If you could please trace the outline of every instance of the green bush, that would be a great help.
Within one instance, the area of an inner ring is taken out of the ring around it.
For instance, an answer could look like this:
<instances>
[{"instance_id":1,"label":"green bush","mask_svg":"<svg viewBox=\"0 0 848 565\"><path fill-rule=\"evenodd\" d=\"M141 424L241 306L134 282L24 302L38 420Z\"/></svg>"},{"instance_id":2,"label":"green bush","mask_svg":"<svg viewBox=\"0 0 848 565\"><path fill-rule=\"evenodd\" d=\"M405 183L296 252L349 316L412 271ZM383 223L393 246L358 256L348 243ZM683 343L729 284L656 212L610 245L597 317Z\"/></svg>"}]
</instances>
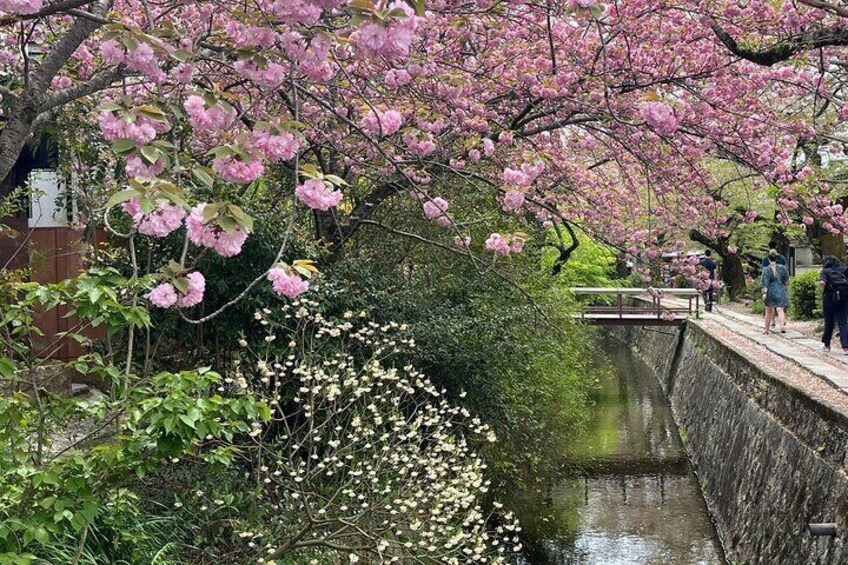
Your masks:
<instances>
[{"instance_id":1,"label":"green bush","mask_svg":"<svg viewBox=\"0 0 848 565\"><path fill-rule=\"evenodd\" d=\"M790 282L789 289L790 308L788 312L793 319L803 320L814 319L821 315L821 310L819 286L819 273L816 271L811 271L794 277Z\"/></svg>"}]
</instances>

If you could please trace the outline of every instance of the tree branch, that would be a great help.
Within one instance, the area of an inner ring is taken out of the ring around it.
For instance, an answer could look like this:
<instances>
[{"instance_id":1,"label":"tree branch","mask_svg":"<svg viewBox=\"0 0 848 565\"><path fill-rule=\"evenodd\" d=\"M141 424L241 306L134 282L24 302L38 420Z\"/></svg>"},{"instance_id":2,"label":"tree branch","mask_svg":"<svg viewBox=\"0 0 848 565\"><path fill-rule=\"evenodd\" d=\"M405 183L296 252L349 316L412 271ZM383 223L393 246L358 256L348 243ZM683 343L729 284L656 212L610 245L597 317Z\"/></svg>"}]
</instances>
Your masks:
<instances>
[{"instance_id":1,"label":"tree branch","mask_svg":"<svg viewBox=\"0 0 848 565\"><path fill-rule=\"evenodd\" d=\"M37 12L32 14L8 16L0 18L0 27L5 27L22 21L42 18L52 15L67 12L91 4L95 0L61 0L48 5Z\"/></svg>"},{"instance_id":2,"label":"tree branch","mask_svg":"<svg viewBox=\"0 0 848 565\"><path fill-rule=\"evenodd\" d=\"M741 58L762 66L772 66L780 62L788 60L798 53L817 48L832 46L843 46L848 45L848 29L840 27L833 27L805 32L778 42L766 49L760 50L753 50L740 47L734 38L717 23L712 23L711 28L723 45L732 53ZM819 0L807 0L803 3L814 2Z\"/></svg>"},{"instance_id":3,"label":"tree branch","mask_svg":"<svg viewBox=\"0 0 848 565\"><path fill-rule=\"evenodd\" d=\"M9 120L0 134L0 179L7 178L15 164L25 143L32 131L34 122L42 111L46 93L53 79L77 49L101 24L87 19L77 19L39 66L31 73L28 84L9 114ZM105 14L112 6L112 0L97 0L93 10L96 15Z\"/></svg>"}]
</instances>

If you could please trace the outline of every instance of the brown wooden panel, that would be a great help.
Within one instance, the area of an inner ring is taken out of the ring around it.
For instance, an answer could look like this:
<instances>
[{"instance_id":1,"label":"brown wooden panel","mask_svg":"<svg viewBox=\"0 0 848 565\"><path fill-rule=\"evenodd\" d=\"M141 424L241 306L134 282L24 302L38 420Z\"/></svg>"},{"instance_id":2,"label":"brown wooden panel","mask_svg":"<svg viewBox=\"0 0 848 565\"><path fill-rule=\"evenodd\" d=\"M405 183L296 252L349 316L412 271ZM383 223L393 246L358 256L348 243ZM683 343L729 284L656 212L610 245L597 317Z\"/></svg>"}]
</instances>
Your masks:
<instances>
[{"instance_id":1,"label":"brown wooden panel","mask_svg":"<svg viewBox=\"0 0 848 565\"><path fill-rule=\"evenodd\" d=\"M24 245L27 229L27 219L24 217L8 217L4 218L0 218L0 223L8 227L0 235L0 268L6 268L12 270L24 267L28 262L28 254L26 245Z\"/></svg>"},{"instance_id":2,"label":"brown wooden panel","mask_svg":"<svg viewBox=\"0 0 848 565\"><path fill-rule=\"evenodd\" d=\"M4 255L0 255L0 267L8 261L15 268L20 268L29 264L32 268L31 280L44 284L52 284L74 277L79 274L83 267L80 251L86 243L82 241L83 232L65 228L40 228L27 230L25 217L23 223L24 235L14 244L21 247L21 242L27 241L22 250L11 262L13 251L9 251L10 244L3 245L0 237L0 252L6 251ZM85 348L74 340L57 340L57 333L66 332L75 327L78 322L76 318L66 318L68 308L62 306L36 315L35 322L45 335L36 340L36 347L40 348L42 354L52 353L50 357L61 360L69 360L77 357L85 352ZM102 339L105 335L102 328L90 328L81 333L92 339ZM94 241L106 241L103 232L94 234Z\"/></svg>"}]
</instances>

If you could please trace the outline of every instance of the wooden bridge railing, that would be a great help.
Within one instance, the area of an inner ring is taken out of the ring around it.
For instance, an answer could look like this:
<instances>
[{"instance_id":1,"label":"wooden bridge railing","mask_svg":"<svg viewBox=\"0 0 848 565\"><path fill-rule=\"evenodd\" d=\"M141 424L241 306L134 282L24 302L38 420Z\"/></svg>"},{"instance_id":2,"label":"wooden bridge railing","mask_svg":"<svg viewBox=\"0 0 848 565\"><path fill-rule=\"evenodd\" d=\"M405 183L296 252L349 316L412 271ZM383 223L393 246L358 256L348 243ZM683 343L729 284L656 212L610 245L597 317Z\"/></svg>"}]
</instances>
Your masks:
<instances>
[{"instance_id":1,"label":"wooden bridge railing","mask_svg":"<svg viewBox=\"0 0 848 565\"><path fill-rule=\"evenodd\" d=\"M690 316L698 316L700 312L700 302L702 294L699 290L692 288L671 288L667 289L639 288L587 288L579 287L569 289L577 296L615 296L615 304L610 306L589 305L584 307L578 317L594 323L612 325L638 324L667 325L679 324ZM626 299L632 299L633 304L626 304ZM684 306L683 300L688 301Z\"/></svg>"}]
</instances>

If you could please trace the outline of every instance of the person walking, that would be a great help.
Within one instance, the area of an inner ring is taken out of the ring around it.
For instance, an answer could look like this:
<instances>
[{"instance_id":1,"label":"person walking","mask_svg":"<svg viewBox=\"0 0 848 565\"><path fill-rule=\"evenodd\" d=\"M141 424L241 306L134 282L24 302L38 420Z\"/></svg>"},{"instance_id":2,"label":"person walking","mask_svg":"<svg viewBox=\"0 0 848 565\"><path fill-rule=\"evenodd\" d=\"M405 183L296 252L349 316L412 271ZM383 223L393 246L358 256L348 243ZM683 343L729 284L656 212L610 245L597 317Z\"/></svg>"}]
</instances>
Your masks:
<instances>
[{"instance_id":1,"label":"person walking","mask_svg":"<svg viewBox=\"0 0 848 565\"><path fill-rule=\"evenodd\" d=\"M776 321L776 316L774 311L768 306L766 306L766 314L771 316L771 324L774 328ZM786 266L786 257L781 253L777 253L777 264L779 265ZM764 271L769 265L769 256L768 252L763 259L761 265ZM771 240L768 245L769 252L776 249L777 245L777 241Z\"/></svg>"},{"instance_id":2,"label":"person walking","mask_svg":"<svg viewBox=\"0 0 848 565\"><path fill-rule=\"evenodd\" d=\"M820 274L820 284L823 294L823 312L825 324L822 339L824 351L830 351L831 342L834 329L838 325L840 342L844 353L848 356L848 268L842 266L837 258L833 256L829 256L824 259L823 269Z\"/></svg>"},{"instance_id":3,"label":"person walking","mask_svg":"<svg viewBox=\"0 0 848 565\"><path fill-rule=\"evenodd\" d=\"M704 257L699 261L699 265L707 270L709 275L709 288L704 292L705 308L705 312L712 312L714 300L714 285L717 266L715 262L711 257L712 252L709 248L704 253Z\"/></svg>"},{"instance_id":4,"label":"person walking","mask_svg":"<svg viewBox=\"0 0 848 565\"><path fill-rule=\"evenodd\" d=\"M769 265L764 269L761 284L763 297L766 307L764 334L769 335L772 322L772 318L776 317L781 333L785 333L786 321L785 308L789 305L788 295L786 287L789 277L786 267L778 264L778 252L773 248L769 253Z\"/></svg>"},{"instance_id":5,"label":"person walking","mask_svg":"<svg viewBox=\"0 0 848 565\"><path fill-rule=\"evenodd\" d=\"M764 269L769 266L771 252L776 250L777 243L774 241L770 241L768 245L769 253L762 259L762 263L761 265ZM786 259L784 255L778 252L776 260L778 265L786 266Z\"/></svg>"}]
</instances>

